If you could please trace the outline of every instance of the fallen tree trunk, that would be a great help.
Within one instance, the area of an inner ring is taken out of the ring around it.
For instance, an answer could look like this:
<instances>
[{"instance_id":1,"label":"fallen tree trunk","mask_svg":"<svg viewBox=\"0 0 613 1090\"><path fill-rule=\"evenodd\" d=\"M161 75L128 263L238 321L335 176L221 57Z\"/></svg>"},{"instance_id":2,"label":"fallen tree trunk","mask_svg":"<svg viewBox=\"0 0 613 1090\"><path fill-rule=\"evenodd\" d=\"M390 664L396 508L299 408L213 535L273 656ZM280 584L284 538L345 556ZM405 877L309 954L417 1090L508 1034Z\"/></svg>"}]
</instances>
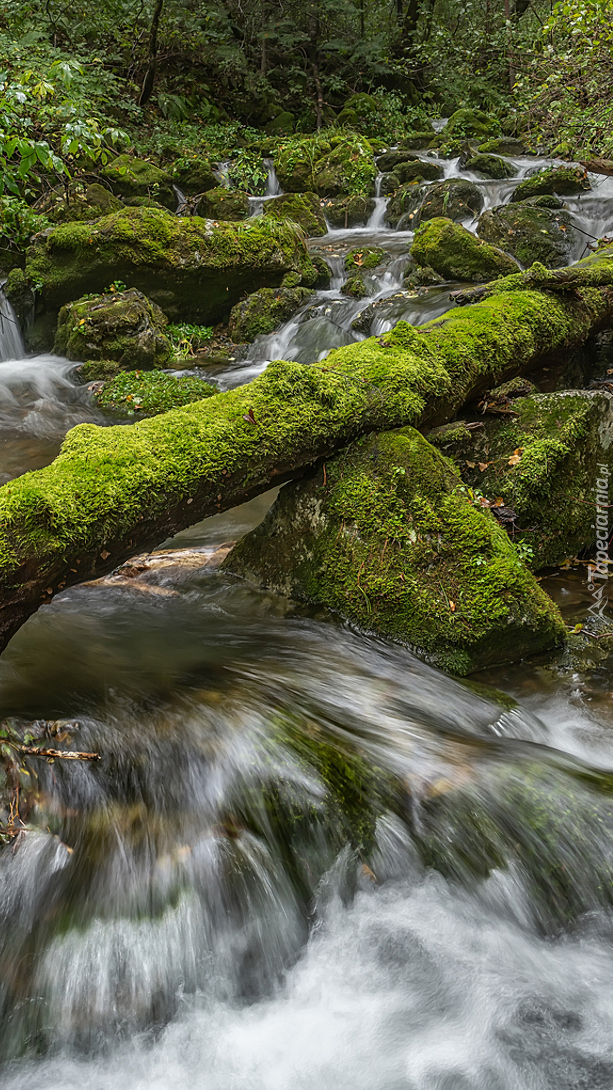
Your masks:
<instances>
[{"instance_id":1,"label":"fallen tree trunk","mask_svg":"<svg viewBox=\"0 0 613 1090\"><path fill-rule=\"evenodd\" d=\"M529 287L525 274L509 277L484 302L453 312L418 329L400 322L391 333L335 350L324 362L308 366L276 360L254 383L133 425L103 428L83 423L69 432L54 463L0 487L0 648L31 614L64 587L104 573L131 555L210 515L237 505L280 482L299 476L304 468L342 448L362 434L408 425L433 425L451 418L467 400L519 373L556 361L613 321L613 248L608 248L573 267L573 292L553 293Z\"/></svg>"}]
</instances>

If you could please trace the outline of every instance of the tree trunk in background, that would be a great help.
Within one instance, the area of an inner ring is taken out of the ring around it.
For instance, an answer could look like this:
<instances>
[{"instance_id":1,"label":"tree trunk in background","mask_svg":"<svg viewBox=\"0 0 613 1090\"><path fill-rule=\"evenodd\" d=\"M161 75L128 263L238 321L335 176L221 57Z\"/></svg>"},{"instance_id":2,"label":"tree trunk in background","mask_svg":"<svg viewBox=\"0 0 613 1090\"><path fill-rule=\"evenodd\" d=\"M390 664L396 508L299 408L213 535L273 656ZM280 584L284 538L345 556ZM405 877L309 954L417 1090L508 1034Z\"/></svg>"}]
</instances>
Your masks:
<instances>
[{"instance_id":1,"label":"tree trunk in background","mask_svg":"<svg viewBox=\"0 0 613 1090\"><path fill-rule=\"evenodd\" d=\"M58 457L47 467L21 476L0 487L0 651L33 611L67 586L108 572L123 560L210 515L230 508L291 478L365 434L410 425L420 427L449 421L466 402L519 373L530 374L540 367L561 367L572 351L613 320L613 246L564 271L516 274L494 284L487 300L452 311L418 330L402 321L390 333L333 351L321 364L304 365L276 360L252 383L127 427L81 424L68 433Z\"/></svg>"},{"instance_id":2,"label":"tree trunk in background","mask_svg":"<svg viewBox=\"0 0 613 1090\"><path fill-rule=\"evenodd\" d=\"M508 58L509 90L512 92L515 80L515 69L513 53L512 38L510 0L505 0L505 17L507 26Z\"/></svg>"},{"instance_id":3,"label":"tree trunk in background","mask_svg":"<svg viewBox=\"0 0 613 1090\"><path fill-rule=\"evenodd\" d=\"M143 82L138 105L143 107L149 100L153 90L156 68L157 46L157 39L159 23L163 8L164 0L156 0L151 26L149 38L149 48L148 67Z\"/></svg>"}]
</instances>

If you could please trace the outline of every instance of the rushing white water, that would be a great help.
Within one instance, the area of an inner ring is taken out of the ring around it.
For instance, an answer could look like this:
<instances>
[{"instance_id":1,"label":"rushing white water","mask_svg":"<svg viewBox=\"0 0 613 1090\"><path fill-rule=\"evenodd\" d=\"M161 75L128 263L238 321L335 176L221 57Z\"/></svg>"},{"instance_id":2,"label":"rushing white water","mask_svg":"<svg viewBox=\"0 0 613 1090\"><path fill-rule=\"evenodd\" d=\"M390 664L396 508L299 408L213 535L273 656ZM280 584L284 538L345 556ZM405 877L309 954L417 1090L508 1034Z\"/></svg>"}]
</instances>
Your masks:
<instances>
[{"instance_id":1,"label":"rushing white water","mask_svg":"<svg viewBox=\"0 0 613 1090\"><path fill-rule=\"evenodd\" d=\"M0 363L9 360L22 358L25 354L25 349L20 327L14 311L0 287Z\"/></svg>"}]
</instances>

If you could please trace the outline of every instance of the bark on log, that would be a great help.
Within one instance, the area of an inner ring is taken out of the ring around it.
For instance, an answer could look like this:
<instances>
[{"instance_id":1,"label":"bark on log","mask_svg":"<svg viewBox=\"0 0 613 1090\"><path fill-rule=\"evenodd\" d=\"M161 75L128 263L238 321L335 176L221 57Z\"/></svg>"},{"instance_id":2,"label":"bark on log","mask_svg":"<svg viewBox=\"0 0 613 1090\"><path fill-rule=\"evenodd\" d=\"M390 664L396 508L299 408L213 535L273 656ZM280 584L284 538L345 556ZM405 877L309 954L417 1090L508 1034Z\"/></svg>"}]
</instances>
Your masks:
<instances>
[{"instance_id":1,"label":"bark on log","mask_svg":"<svg viewBox=\"0 0 613 1090\"><path fill-rule=\"evenodd\" d=\"M77 426L67 435L58 458L46 468L26 474L0 487L0 649L38 606L67 586L104 574L125 559L207 516L234 506L290 478L364 434L411 424L433 426L451 418L463 404L494 384L558 359L613 321L613 248L603 249L572 268L573 291L537 291L527 280L529 272L493 285L490 297L475 305L454 311L418 329L401 322L389 334L335 350L321 363L308 366L276 360L252 384L126 427Z\"/></svg>"}]
</instances>

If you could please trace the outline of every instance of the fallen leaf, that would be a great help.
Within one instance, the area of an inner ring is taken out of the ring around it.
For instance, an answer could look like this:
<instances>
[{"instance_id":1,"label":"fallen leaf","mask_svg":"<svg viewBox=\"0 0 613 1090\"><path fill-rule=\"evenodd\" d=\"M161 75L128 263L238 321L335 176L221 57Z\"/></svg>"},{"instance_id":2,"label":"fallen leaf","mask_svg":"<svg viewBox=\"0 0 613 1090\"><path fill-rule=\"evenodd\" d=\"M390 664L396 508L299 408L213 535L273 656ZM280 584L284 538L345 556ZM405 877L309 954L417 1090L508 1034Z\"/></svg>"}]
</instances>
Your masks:
<instances>
[{"instance_id":1,"label":"fallen leaf","mask_svg":"<svg viewBox=\"0 0 613 1090\"><path fill-rule=\"evenodd\" d=\"M476 463L471 461L468 461L467 459L466 464L469 468L475 468Z\"/></svg>"},{"instance_id":2,"label":"fallen leaf","mask_svg":"<svg viewBox=\"0 0 613 1090\"><path fill-rule=\"evenodd\" d=\"M109 551L103 550L100 554L101 559L106 560L110 555Z\"/></svg>"},{"instance_id":3,"label":"fallen leaf","mask_svg":"<svg viewBox=\"0 0 613 1090\"><path fill-rule=\"evenodd\" d=\"M512 456L508 460L508 464L512 466L517 465L521 460L522 453L524 448L517 448L514 452Z\"/></svg>"},{"instance_id":4,"label":"fallen leaf","mask_svg":"<svg viewBox=\"0 0 613 1090\"><path fill-rule=\"evenodd\" d=\"M482 463L481 461L479 464L479 468L481 472L484 472L492 462Z\"/></svg>"},{"instance_id":5,"label":"fallen leaf","mask_svg":"<svg viewBox=\"0 0 613 1090\"><path fill-rule=\"evenodd\" d=\"M454 602L450 600L449 604L451 612L454 613L456 609L455 603Z\"/></svg>"},{"instance_id":6,"label":"fallen leaf","mask_svg":"<svg viewBox=\"0 0 613 1090\"><path fill-rule=\"evenodd\" d=\"M257 422L255 418L253 408L250 408L247 414L243 414L243 419L247 422L253 425L257 426Z\"/></svg>"},{"instance_id":7,"label":"fallen leaf","mask_svg":"<svg viewBox=\"0 0 613 1090\"><path fill-rule=\"evenodd\" d=\"M584 627L583 624L579 623L577 624L576 624L572 630L572 634L576 634L582 631L583 627Z\"/></svg>"}]
</instances>

